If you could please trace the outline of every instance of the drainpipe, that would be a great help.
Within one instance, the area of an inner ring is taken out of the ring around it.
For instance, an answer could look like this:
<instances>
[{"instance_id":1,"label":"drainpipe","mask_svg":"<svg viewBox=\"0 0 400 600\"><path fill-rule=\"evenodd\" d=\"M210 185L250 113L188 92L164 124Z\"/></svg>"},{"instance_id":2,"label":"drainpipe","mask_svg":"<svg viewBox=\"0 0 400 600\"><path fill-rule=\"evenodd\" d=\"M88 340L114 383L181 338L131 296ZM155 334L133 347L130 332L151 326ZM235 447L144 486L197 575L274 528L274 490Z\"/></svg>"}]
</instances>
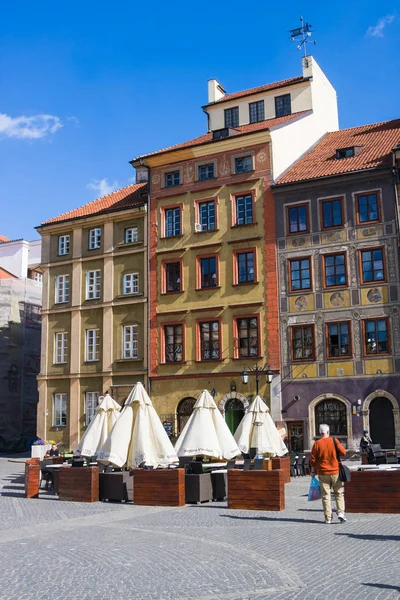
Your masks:
<instances>
[{"instance_id":1,"label":"drainpipe","mask_svg":"<svg viewBox=\"0 0 400 600\"><path fill-rule=\"evenodd\" d=\"M149 374L150 360L150 291L150 268L149 253L150 231L150 208L151 186L150 168L144 164L142 158L139 161L140 166L147 168L148 180L148 189L147 204L146 208L147 212L147 247L146 251L147 269L147 341L148 339L147 348L147 379L148 389L147 391L150 397L151 391L151 386Z\"/></svg>"},{"instance_id":2,"label":"drainpipe","mask_svg":"<svg viewBox=\"0 0 400 600\"><path fill-rule=\"evenodd\" d=\"M207 115L207 131L210 132L210 116L208 112L206 111L204 107L202 108L203 112Z\"/></svg>"}]
</instances>

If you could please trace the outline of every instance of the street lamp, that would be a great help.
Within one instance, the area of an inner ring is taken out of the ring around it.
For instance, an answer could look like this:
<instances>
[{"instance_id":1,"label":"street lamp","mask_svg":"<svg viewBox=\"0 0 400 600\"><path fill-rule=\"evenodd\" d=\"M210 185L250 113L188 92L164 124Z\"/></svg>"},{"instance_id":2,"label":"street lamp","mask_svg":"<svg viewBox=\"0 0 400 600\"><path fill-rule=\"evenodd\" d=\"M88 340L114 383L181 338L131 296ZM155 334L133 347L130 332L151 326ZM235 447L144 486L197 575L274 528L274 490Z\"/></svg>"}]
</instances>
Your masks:
<instances>
[{"instance_id":1,"label":"street lamp","mask_svg":"<svg viewBox=\"0 0 400 600\"><path fill-rule=\"evenodd\" d=\"M241 375L243 384L247 384L249 377L249 372L255 373L256 383L256 395L258 395L259 389L259 378L261 374L265 374L267 383L270 385L275 374L270 368L268 364L263 367L260 367L256 364L253 368L245 367Z\"/></svg>"}]
</instances>

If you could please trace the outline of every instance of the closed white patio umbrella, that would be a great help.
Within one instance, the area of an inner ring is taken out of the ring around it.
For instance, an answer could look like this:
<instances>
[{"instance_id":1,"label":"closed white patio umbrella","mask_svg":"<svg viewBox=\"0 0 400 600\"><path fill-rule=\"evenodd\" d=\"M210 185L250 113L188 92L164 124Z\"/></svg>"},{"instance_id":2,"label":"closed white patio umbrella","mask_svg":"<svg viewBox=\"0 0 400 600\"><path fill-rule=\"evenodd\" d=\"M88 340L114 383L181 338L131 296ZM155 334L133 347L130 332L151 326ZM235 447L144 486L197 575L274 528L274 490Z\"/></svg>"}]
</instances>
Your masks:
<instances>
[{"instance_id":1,"label":"closed white patio umbrella","mask_svg":"<svg viewBox=\"0 0 400 600\"><path fill-rule=\"evenodd\" d=\"M75 455L88 457L97 455L99 451L105 442L109 434L120 415L120 405L107 393L101 401L96 409L96 414L94 418L89 424L74 453Z\"/></svg>"},{"instance_id":2,"label":"closed white patio umbrella","mask_svg":"<svg viewBox=\"0 0 400 600\"><path fill-rule=\"evenodd\" d=\"M147 466L157 467L179 462L176 453L145 389L139 381L132 390L127 399L121 412L120 417L116 423L98 455L98 461L118 467L135 468L144 462Z\"/></svg>"},{"instance_id":3,"label":"closed white patio umbrella","mask_svg":"<svg viewBox=\"0 0 400 600\"><path fill-rule=\"evenodd\" d=\"M270 415L268 407L258 394L248 408L244 416L235 433L234 437L239 447L242 452L248 454L250 448L257 448L257 453L266 456L284 456L288 451Z\"/></svg>"},{"instance_id":4,"label":"closed white patio umbrella","mask_svg":"<svg viewBox=\"0 0 400 600\"><path fill-rule=\"evenodd\" d=\"M203 390L195 404L191 415L177 441L175 447L178 457L203 455L204 456L219 460L229 460L241 454L241 452L236 443L222 415L218 409L211 395L207 390Z\"/></svg>"}]
</instances>

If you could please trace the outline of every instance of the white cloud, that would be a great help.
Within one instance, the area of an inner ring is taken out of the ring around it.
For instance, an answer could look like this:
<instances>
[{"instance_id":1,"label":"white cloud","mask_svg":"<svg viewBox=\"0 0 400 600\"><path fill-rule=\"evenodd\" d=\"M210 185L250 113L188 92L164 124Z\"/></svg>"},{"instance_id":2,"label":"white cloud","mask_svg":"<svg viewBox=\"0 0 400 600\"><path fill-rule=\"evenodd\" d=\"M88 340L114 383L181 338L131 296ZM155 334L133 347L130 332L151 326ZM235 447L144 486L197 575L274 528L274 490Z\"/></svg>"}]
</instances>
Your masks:
<instances>
[{"instance_id":1,"label":"white cloud","mask_svg":"<svg viewBox=\"0 0 400 600\"><path fill-rule=\"evenodd\" d=\"M395 15L388 15L386 16L381 18L375 26L370 26L367 31L367 35L369 35L375 37L384 37L384 31L385 27L393 22L395 18Z\"/></svg>"},{"instance_id":2,"label":"white cloud","mask_svg":"<svg viewBox=\"0 0 400 600\"><path fill-rule=\"evenodd\" d=\"M91 189L96 191L97 196L101 197L109 194L118 189L119 185L117 181L113 181L112 183L108 182L108 178L104 178L99 180L92 180L87 186L88 189Z\"/></svg>"},{"instance_id":3,"label":"white cloud","mask_svg":"<svg viewBox=\"0 0 400 600\"><path fill-rule=\"evenodd\" d=\"M53 116L54 115L41 114L29 117L25 116L13 117L3 113L0 113L0 135L11 138L23 139L27 139L31 140L35 139L39 139L55 133L63 126L59 117Z\"/></svg>"},{"instance_id":4,"label":"white cloud","mask_svg":"<svg viewBox=\"0 0 400 600\"><path fill-rule=\"evenodd\" d=\"M72 116L67 117L67 121L71 122L72 123L77 127L81 127L79 119L75 116L72 115Z\"/></svg>"}]
</instances>

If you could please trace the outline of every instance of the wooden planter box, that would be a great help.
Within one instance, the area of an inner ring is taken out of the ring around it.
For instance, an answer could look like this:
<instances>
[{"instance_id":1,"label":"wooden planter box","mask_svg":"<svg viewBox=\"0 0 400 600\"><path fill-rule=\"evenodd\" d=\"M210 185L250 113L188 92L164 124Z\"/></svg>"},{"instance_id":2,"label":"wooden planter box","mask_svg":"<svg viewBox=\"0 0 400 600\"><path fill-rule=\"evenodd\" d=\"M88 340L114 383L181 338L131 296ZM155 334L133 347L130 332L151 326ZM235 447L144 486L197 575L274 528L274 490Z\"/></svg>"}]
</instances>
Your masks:
<instances>
[{"instance_id":1,"label":"wooden planter box","mask_svg":"<svg viewBox=\"0 0 400 600\"><path fill-rule=\"evenodd\" d=\"M40 458L32 458L25 461L25 498L39 498L40 470Z\"/></svg>"},{"instance_id":2,"label":"wooden planter box","mask_svg":"<svg viewBox=\"0 0 400 600\"><path fill-rule=\"evenodd\" d=\"M393 513L400 514L400 470L368 470L351 472L351 482L344 482L345 507L347 513Z\"/></svg>"},{"instance_id":3,"label":"wooden planter box","mask_svg":"<svg viewBox=\"0 0 400 600\"><path fill-rule=\"evenodd\" d=\"M234 509L278 511L284 510L285 506L284 481L285 475L284 471L279 469L268 471L264 470L256 471L247 471L235 469L230 469L228 472L228 508Z\"/></svg>"},{"instance_id":4,"label":"wooden planter box","mask_svg":"<svg viewBox=\"0 0 400 600\"><path fill-rule=\"evenodd\" d=\"M365 465L369 464L368 461L368 457L367 453L362 453L361 456L361 464L363 465Z\"/></svg>"},{"instance_id":5,"label":"wooden planter box","mask_svg":"<svg viewBox=\"0 0 400 600\"><path fill-rule=\"evenodd\" d=\"M276 457L271 459L272 465L272 469L274 470L278 469L284 471L284 483L290 483L291 479L290 474L290 457L288 456L286 457L281 457L283 458Z\"/></svg>"},{"instance_id":6,"label":"wooden planter box","mask_svg":"<svg viewBox=\"0 0 400 600\"><path fill-rule=\"evenodd\" d=\"M95 502L99 501L99 470L96 465L91 467L60 467L59 472L58 491L60 500L79 502Z\"/></svg>"},{"instance_id":7,"label":"wooden planter box","mask_svg":"<svg viewBox=\"0 0 400 600\"><path fill-rule=\"evenodd\" d=\"M168 469L152 470L134 469L134 481L133 498L134 504L153 506L185 506L185 476L184 469Z\"/></svg>"}]
</instances>

